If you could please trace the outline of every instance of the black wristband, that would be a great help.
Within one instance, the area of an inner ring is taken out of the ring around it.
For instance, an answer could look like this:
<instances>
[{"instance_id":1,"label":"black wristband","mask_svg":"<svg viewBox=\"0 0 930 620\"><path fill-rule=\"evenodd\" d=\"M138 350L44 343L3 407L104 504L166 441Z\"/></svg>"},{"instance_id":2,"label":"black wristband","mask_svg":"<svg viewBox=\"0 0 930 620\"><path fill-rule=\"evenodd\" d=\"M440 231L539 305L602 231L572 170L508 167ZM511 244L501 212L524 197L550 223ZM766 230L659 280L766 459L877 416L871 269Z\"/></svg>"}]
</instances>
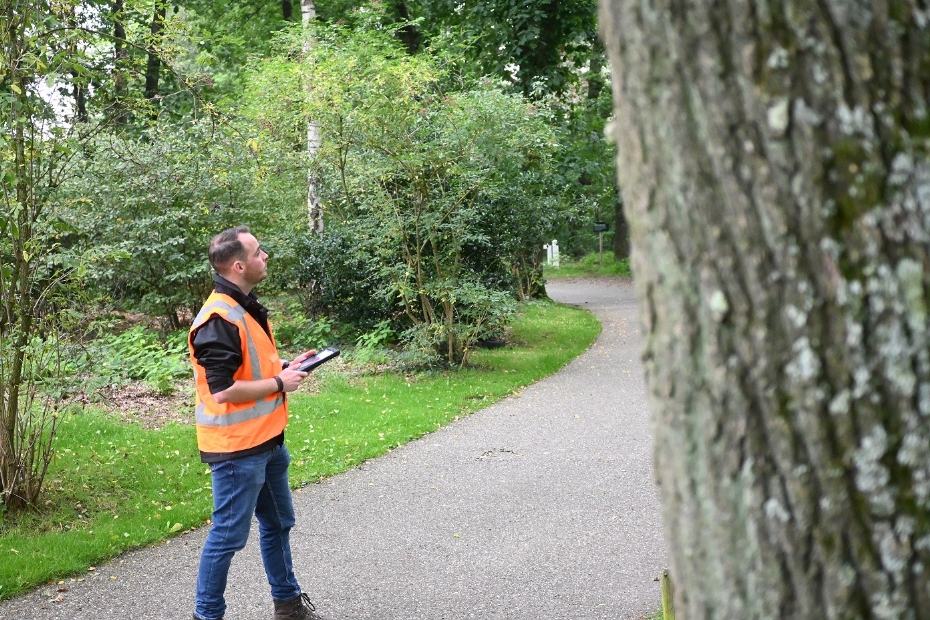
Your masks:
<instances>
[{"instance_id":1,"label":"black wristband","mask_svg":"<svg viewBox=\"0 0 930 620\"><path fill-rule=\"evenodd\" d=\"M276 380L278 390L276 390L280 393L284 393L284 386L283 381L280 376L274 376L275 382Z\"/></svg>"}]
</instances>

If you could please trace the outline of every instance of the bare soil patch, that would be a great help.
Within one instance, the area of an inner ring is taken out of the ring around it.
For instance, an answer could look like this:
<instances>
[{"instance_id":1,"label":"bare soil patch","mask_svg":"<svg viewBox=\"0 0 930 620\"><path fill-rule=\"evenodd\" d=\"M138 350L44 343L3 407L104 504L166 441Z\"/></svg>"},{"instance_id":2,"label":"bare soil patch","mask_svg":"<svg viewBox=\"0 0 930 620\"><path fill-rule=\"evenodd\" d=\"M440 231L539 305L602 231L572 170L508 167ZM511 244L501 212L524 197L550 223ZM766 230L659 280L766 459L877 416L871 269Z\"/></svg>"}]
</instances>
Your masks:
<instances>
[{"instance_id":1,"label":"bare soil patch","mask_svg":"<svg viewBox=\"0 0 930 620\"><path fill-rule=\"evenodd\" d=\"M194 416L194 391L192 383L188 385L179 384L171 394L164 394L143 383L131 383L124 386L105 388L98 393L103 406L113 414L127 422L134 422L152 430L163 428L171 423L186 424L193 424Z\"/></svg>"},{"instance_id":2,"label":"bare soil patch","mask_svg":"<svg viewBox=\"0 0 930 620\"><path fill-rule=\"evenodd\" d=\"M129 383L123 386L115 386L104 388L97 393L97 398L102 406L115 416L127 422L139 424L150 430L160 429L172 423L193 425L195 401L193 381L178 382L171 393L165 394L142 382ZM319 393L319 378L311 374L302 382L298 391L302 393Z\"/></svg>"}]
</instances>

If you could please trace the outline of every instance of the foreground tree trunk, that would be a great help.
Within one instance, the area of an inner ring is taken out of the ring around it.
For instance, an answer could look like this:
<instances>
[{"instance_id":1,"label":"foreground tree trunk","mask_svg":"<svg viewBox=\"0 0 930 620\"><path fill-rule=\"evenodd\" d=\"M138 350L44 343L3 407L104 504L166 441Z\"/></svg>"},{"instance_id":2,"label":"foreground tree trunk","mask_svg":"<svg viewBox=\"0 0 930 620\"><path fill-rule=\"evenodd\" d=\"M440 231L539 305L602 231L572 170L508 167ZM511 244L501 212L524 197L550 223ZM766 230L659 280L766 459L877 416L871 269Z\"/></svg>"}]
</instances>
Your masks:
<instances>
[{"instance_id":1,"label":"foreground tree trunk","mask_svg":"<svg viewBox=\"0 0 930 620\"><path fill-rule=\"evenodd\" d=\"M645 337L644 360L655 423L656 459L679 616L686 619L930 618L930 178L930 15L924 0L786 3L643 0L602 0L602 31L612 64L619 185L623 189Z\"/></svg>"}]
</instances>

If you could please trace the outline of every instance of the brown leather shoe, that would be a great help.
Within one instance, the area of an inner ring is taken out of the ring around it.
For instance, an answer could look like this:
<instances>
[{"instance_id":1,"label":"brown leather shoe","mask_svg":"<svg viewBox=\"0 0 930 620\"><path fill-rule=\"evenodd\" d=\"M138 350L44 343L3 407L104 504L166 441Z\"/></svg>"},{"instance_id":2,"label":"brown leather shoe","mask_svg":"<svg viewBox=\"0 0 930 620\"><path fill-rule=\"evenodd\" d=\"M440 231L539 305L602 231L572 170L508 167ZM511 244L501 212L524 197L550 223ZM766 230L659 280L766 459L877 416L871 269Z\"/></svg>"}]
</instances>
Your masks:
<instances>
[{"instance_id":1,"label":"brown leather shoe","mask_svg":"<svg viewBox=\"0 0 930 620\"><path fill-rule=\"evenodd\" d=\"M274 620L329 620L328 618L316 612L315 607L306 593L301 593L298 597L285 601L274 600L274 605L275 609Z\"/></svg>"}]
</instances>

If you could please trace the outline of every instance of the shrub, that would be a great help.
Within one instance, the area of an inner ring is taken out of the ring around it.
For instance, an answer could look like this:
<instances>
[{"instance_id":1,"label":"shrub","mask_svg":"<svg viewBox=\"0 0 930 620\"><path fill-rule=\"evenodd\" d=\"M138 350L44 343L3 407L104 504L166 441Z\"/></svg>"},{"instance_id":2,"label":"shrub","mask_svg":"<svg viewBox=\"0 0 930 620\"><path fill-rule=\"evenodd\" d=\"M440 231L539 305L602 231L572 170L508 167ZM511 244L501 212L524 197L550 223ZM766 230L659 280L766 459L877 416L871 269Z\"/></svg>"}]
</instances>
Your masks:
<instances>
[{"instance_id":1,"label":"shrub","mask_svg":"<svg viewBox=\"0 0 930 620\"><path fill-rule=\"evenodd\" d=\"M93 247L99 257L86 275L86 283L121 309L165 318L171 328L181 327L199 308L212 286L205 250L210 237L226 228L244 223L253 227L257 236L282 226L292 226L299 213L280 208L293 186L290 167L267 169L250 153L246 139L226 127L198 123L167 128L141 137L102 135L80 154L82 173L69 180L62 191L68 210L66 217L74 229L64 242L79 247ZM269 235L269 247L274 247L278 235Z\"/></svg>"}]
</instances>

